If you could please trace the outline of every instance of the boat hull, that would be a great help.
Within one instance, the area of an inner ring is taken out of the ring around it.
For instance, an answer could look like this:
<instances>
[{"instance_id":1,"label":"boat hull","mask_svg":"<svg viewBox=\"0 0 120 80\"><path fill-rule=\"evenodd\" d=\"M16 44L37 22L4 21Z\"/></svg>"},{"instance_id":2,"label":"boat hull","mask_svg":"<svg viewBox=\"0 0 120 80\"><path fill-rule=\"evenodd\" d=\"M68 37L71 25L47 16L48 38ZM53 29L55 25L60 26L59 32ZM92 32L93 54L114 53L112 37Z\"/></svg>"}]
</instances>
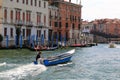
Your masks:
<instances>
[{"instance_id":1,"label":"boat hull","mask_svg":"<svg viewBox=\"0 0 120 80\"><path fill-rule=\"evenodd\" d=\"M86 44L74 44L72 45L70 46L72 47L86 47Z\"/></svg>"},{"instance_id":2,"label":"boat hull","mask_svg":"<svg viewBox=\"0 0 120 80\"><path fill-rule=\"evenodd\" d=\"M111 43L109 44L109 48L116 48L115 44Z\"/></svg>"},{"instance_id":3,"label":"boat hull","mask_svg":"<svg viewBox=\"0 0 120 80\"><path fill-rule=\"evenodd\" d=\"M46 66L57 65L58 64L65 63L70 61L72 56L73 56L73 54L75 51L75 49L72 50L65 53L63 53L59 55L54 56L42 59L39 60L40 63ZM35 60L34 64L38 64Z\"/></svg>"},{"instance_id":4,"label":"boat hull","mask_svg":"<svg viewBox=\"0 0 120 80\"><path fill-rule=\"evenodd\" d=\"M47 66L55 65L65 63L70 61L72 56L62 59L52 61L46 60L44 60L44 65Z\"/></svg>"}]
</instances>

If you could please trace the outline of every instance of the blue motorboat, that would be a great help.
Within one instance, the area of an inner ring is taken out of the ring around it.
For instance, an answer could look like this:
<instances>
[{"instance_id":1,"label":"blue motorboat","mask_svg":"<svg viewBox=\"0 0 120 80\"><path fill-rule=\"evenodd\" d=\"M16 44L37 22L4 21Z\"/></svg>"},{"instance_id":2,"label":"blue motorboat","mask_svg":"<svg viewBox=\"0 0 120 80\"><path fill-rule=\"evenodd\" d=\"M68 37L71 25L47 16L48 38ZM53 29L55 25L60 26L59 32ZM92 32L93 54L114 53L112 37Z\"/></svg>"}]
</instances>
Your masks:
<instances>
[{"instance_id":1,"label":"blue motorboat","mask_svg":"<svg viewBox=\"0 0 120 80\"><path fill-rule=\"evenodd\" d=\"M38 62L34 61L34 64L38 64L39 61L41 65L42 64L46 66L49 66L63 63L67 62L71 60L71 58L75 52L75 49L69 51L68 52L62 53L59 55L54 56L46 58L41 58Z\"/></svg>"}]
</instances>

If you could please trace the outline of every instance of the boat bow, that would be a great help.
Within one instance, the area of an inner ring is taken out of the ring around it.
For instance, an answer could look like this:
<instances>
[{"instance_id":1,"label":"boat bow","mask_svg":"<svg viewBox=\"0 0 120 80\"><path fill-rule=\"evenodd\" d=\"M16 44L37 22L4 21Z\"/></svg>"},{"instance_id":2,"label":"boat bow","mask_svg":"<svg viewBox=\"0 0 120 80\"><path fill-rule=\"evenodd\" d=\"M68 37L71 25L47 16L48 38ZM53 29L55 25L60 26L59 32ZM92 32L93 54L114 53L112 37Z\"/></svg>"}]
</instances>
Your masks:
<instances>
[{"instance_id":1,"label":"boat bow","mask_svg":"<svg viewBox=\"0 0 120 80\"><path fill-rule=\"evenodd\" d=\"M71 50L65 53L67 53L71 54L75 53L75 49L74 49L72 50Z\"/></svg>"}]
</instances>

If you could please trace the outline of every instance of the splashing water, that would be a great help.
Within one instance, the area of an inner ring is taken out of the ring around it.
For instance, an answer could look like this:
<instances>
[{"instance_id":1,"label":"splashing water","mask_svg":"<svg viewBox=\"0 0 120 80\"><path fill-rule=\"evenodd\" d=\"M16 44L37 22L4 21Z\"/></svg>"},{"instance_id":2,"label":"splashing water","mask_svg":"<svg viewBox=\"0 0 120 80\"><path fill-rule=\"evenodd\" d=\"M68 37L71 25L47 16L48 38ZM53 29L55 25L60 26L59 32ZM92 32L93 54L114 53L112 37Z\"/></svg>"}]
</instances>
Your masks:
<instances>
[{"instance_id":1,"label":"splashing water","mask_svg":"<svg viewBox=\"0 0 120 80\"><path fill-rule=\"evenodd\" d=\"M0 63L0 66L5 66L6 64L6 62L2 62L4 63Z\"/></svg>"},{"instance_id":2,"label":"splashing water","mask_svg":"<svg viewBox=\"0 0 120 80\"><path fill-rule=\"evenodd\" d=\"M20 79L29 75L34 77L35 76L41 73L46 70L48 69L43 65L39 64L40 65L35 65L32 63L30 64L24 65L11 69L6 71L0 72L0 79L3 78L1 79L10 80L15 80Z\"/></svg>"},{"instance_id":3,"label":"splashing water","mask_svg":"<svg viewBox=\"0 0 120 80\"><path fill-rule=\"evenodd\" d=\"M56 65L60 67L61 67L73 64L72 62L67 62L69 63L61 64Z\"/></svg>"},{"instance_id":4,"label":"splashing water","mask_svg":"<svg viewBox=\"0 0 120 80\"><path fill-rule=\"evenodd\" d=\"M120 45L116 45L116 48L120 48Z\"/></svg>"}]
</instances>

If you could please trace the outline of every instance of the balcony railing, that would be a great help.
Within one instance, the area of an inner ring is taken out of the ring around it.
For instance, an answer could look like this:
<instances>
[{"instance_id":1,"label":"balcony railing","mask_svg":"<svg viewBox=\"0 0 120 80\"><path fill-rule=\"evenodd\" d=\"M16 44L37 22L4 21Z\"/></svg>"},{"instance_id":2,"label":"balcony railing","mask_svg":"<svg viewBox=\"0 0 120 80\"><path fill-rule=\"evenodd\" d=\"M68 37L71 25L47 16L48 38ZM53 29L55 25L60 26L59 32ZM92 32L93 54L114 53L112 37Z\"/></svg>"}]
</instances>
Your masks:
<instances>
[{"instance_id":1,"label":"balcony railing","mask_svg":"<svg viewBox=\"0 0 120 80\"><path fill-rule=\"evenodd\" d=\"M90 30L88 29L84 29L83 28L82 33L90 33Z\"/></svg>"},{"instance_id":2,"label":"balcony railing","mask_svg":"<svg viewBox=\"0 0 120 80\"><path fill-rule=\"evenodd\" d=\"M26 26L31 27L33 26L33 23L31 21L29 22L30 21L26 22Z\"/></svg>"},{"instance_id":3,"label":"balcony railing","mask_svg":"<svg viewBox=\"0 0 120 80\"><path fill-rule=\"evenodd\" d=\"M23 26L23 21L21 20L16 20L15 23L15 25L19 26Z\"/></svg>"},{"instance_id":4,"label":"balcony railing","mask_svg":"<svg viewBox=\"0 0 120 80\"><path fill-rule=\"evenodd\" d=\"M8 19L4 19L2 23L7 24L8 23L7 20Z\"/></svg>"},{"instance_id":5,"label":"balcony railing","mask_svg":"<svg viewBox=\"0 0 120 80\"><path fill-rule=\"evenodd\" d=\"M41 28L45 26L44 25L43 23L38 23L37 27Z\"/></svg>"}]
</instances>

